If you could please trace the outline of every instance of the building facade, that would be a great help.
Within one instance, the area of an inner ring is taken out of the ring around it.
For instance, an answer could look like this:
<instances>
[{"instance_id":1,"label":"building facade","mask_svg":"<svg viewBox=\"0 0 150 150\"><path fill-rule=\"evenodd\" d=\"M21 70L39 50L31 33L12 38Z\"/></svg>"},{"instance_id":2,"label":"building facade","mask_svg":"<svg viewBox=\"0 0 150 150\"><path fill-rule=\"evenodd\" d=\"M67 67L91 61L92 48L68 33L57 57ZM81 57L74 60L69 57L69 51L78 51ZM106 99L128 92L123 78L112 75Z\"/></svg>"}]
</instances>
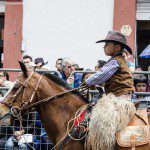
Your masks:
<instances>
[{"instance_id":1,"label":"building facade","mask_svg":"<svg viewBox=\"0 0 150 150\"><path fill-rule=\"evenodd\" d=\"M1 37L0 41L1 59L1 65L5 68L18 68L18 60L21 60L23 54L30 54L34 58L42 56L47 61L49 61L49 66L53 69L55 62L58 57L71 57L83 67L90 68L94 67L98 59L106 59L103 52L103 47L95 44L95 41L105 38L108 31L113 29L121 32L126 35L128 43L133 50L134 56L130 57L130 60L135 61L135 65L141 64L147 67L149 61L141 59L138 57L143 50L150 42L150 5L150 0L107 0L81 1L75 1L65 0L61 1L38 0L34 1L30 0L8 0L4 1L0 1L0 21ZM14 79L13 74L11 79Z\"/></svg>"}]
</instances>

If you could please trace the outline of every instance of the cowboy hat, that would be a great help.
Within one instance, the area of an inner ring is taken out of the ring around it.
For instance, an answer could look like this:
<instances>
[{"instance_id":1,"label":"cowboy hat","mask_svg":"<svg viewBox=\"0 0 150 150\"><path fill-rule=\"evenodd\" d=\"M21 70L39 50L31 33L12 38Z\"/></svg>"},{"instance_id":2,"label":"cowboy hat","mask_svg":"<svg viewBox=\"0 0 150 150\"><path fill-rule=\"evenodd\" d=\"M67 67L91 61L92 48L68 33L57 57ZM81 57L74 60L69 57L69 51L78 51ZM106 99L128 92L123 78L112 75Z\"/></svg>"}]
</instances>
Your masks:
<instances>
[{"instance_id":1,"label":"cowboy hat","mask_svg":"<svg viewBox=\"0 0 150 150\"><path fill-rule=\"evenodd\" d=\"M46 62L45 63L43 58L36 58L34 61L35 64L42 63L42 65L46 65L48 62L49 61Z\"/></svg>"},{"instance_id":2,"label":"cowboy hat","mask_svg":"<svg viewBox=\"0 0 150 150\"><path fill-rule=\"evenodd\" d=\"M132 53L132 49L127 45L127 41L125 36L119 32L117 31L109 31L105 39L104 40L100 40L95 43L108 42L112 42L122 45L131 55Z\"/></svg>"}]
</instances>

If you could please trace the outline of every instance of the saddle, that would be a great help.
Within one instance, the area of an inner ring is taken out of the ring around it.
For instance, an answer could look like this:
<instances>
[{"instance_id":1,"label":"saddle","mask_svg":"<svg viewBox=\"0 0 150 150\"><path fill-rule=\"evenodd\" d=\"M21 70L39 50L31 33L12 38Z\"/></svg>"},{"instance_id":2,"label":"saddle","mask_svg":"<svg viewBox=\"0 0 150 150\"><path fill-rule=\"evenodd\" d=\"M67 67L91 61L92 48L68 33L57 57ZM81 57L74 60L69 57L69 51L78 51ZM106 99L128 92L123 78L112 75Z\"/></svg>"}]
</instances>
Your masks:
<instances>
[{"instance_id":1,"label":"saddle","mask_svg":"<svg viewBox=\"0 0 150 150\"><path fill-rule=\"evenodd\" d=\"M150 150L150 126L148 122L147 111L148 110L144 109L142 110L138 110L135 115L133 119L128 125L125 129L117 133L117 137L116 135L117 141L117 146L118 150Z\"/></svg>"}]
</instances>

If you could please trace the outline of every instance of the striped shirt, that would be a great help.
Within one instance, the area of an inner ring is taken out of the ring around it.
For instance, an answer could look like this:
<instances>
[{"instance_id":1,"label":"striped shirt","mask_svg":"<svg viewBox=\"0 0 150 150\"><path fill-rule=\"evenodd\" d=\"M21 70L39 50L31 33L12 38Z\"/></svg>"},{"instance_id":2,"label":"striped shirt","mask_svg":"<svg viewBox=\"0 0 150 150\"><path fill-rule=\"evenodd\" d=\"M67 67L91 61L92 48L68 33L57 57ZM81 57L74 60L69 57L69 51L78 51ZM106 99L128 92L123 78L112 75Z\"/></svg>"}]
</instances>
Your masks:
<instances>
[{"instance_id":1,"label":"striped shirt","mask_svg":"<svg viewBox=\"0 0 150 150\"><path fill-rule=\"evenodd\" d=\"M110 61L101 68L101 70L93 74L93 75L86 79L85 83L89 86L96 85L100 85L104 83L109 79L110 79L110 78L118 69L120 65L118 61L114 59L111 59Z\"/></svg>"}]
</instances>

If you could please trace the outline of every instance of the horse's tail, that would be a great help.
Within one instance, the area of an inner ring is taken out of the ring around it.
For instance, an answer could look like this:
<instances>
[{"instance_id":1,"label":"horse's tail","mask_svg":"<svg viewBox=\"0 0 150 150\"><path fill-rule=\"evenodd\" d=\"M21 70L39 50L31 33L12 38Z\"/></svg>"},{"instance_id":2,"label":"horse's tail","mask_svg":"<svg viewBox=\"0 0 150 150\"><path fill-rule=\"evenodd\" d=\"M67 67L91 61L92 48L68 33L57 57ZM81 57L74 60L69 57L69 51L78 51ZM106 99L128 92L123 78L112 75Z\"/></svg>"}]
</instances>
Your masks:
<instances>
[{"instance_id":1,"label":"horse's tail","mask_svg":"<svg viewBox=\"0 0 150 150\"><path fill-rule=\"evenodd\" d=\"M87 149L98 150L113 150L115 147L116 142L116 138L115 135L117 131L119 131L125 127L126 127L133 117L135 113L135 108L133 103L127 100L127 98L130 99L126 96L118 97L116 97L112 94L108 94L107 96L105 95L99 100L97 104L93 109L91 117L89 124L89 133L87 141Z\"/></svg>"}]
</instances>

